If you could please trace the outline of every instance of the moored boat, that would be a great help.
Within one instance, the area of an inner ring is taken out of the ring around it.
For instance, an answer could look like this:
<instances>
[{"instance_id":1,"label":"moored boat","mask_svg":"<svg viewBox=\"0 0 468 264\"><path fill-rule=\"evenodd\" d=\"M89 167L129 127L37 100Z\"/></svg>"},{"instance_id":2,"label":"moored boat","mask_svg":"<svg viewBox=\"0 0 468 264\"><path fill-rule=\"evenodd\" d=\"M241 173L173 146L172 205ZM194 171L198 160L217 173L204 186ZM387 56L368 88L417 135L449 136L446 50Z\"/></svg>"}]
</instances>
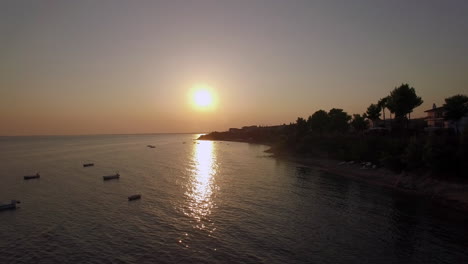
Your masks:
<instances>
[{"instance_id":1,"label":"moored boat","mask_svg":"<svg viewBox=\"0 0 468 264\"><path fill-rule=\"evenodd\" d=\"M34 174L36 175L32 175L24 176L24 180L36 179L40 178L40 174L38 173Z\"/></svg>"},{"instance_id":2,"label":"moored boat","mask_svg":"<svg viewBox=\"0 0 468 264\"><path fill-rule=\"evenodd\" d=\"M87 167L94 166L94 163L85 163L84 162L83 167Z\"/></svg>"},{"instance_id":3,"label":"moored boat","mask_svg":"<svg viewBox=\"0 0 468 264\"><path fill-rule=\"evenodd\" d=\"M12 210L17 208L17 203L21 203L19 201L15 200L10 200L12 201L8 204L0 204L0 211L7 210Z\"/></svg>"},{"instance_id":4,"label":"moored boat","mask_svg":"<svg viewBox=\"0 0 468 264\"><path fill-rule=\"evenodd\" d=\"M103 176L103 180L106 181L106 180L119 179L120 175L121 174L117 173L114 175Z\"/></svg>"},{"instance_id":5,"label":"moored boat","mask_svg":"<svg viewBox=\"0 0 468 264\"><path fill-rule=\"evenodd\" d=\"M139 194L134 194L136 195L132 195L128 197L129 202L130 201L137 200L141 199L141 195Z\"/></svg>"},{"instance_id":6,"label":"moored boat","mask_svg":"<svg viewBox=\"0 0 468 264\"><path fill-rule=\"evenodd\" d=\"M155 148L155 146L153 145L147 145L148 148Z\"/></svg>"}]
</instances>

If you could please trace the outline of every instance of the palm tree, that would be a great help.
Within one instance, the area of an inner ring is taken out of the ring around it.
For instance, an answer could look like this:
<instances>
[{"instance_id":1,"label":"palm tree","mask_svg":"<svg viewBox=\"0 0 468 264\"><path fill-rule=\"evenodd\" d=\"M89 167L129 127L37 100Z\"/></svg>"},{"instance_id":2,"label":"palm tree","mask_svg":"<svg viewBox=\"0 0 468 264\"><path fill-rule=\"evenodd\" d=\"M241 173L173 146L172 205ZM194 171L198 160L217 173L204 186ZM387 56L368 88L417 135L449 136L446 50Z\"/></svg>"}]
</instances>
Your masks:
<instances>
[{"instance_id":1,"label":"palm tree","mask_svg":"<svg viewBox=\"0 0 468 264\"><path fill-rule=\"evenodd\" d=\"M377 104L381 110L383 114L383 115L384 125L385 123L386 118L385 113L385 108L387 107L387 103L388 97L384 97L379 100Z\"/></svg>"}]
</instances>

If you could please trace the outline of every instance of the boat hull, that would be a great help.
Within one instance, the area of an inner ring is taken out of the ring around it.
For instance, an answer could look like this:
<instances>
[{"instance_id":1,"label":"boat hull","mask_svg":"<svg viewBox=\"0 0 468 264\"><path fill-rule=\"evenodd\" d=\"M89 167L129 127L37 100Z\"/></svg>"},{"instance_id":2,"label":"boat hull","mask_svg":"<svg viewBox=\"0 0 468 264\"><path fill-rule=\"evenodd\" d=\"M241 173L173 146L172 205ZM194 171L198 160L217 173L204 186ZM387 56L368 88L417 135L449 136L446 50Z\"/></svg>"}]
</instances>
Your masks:
<instances>
[{"instance_id":1,"label":"boat hull","mask_svg":"<svg viewBox=\"0 0 468 264\"><path fill-rule=\"evenodd\" d=\"M24 176L24 180L39 179L40 177L40 175L33 175L29 176Z\"/></svg>"},{"instance_id":2,"label":"boat hull","mask_svg":"<svg viewBox=\"0 0 468 264\"><path fill-rule=\"evenodd\" d=\"M9 210L13 210L17 208L16 205L10 204L6 204L8 205L0 205L0 211Z\"/></svg>"},{"instance_id":3,"label":"boat hull","mask_svg":"<svg viewBox=\"0 0 468 264\"><path fill-rule=\"evenodd\" d=\"M137 195L132 195L128 197L129 202L130 201L137 200L141 199L141 195L139 194L135 194Z\"/></svg>"},{"instance_id":4,"label":"boat hull","mask_svg":"<svg viewBox=\"0 0 468 264\"><path fill-rule=\"evenodd\" d=\"M19 203L15 200L11 200L13 201L10 204L6 204L0 205L0 211L9 210L13 210L17 208L17 203Z\"/></svg>"},{"instance_id":5,"label":"boat hull","mask_svg":"<svg viewBox=\"0 0 468 264\"><path fill-rule=\"evenodd\" d=\"M105 181L115 179L119 179L120 175L118 174L115 175L103 176L103 180Z\"/></svg>"}]
</instances>

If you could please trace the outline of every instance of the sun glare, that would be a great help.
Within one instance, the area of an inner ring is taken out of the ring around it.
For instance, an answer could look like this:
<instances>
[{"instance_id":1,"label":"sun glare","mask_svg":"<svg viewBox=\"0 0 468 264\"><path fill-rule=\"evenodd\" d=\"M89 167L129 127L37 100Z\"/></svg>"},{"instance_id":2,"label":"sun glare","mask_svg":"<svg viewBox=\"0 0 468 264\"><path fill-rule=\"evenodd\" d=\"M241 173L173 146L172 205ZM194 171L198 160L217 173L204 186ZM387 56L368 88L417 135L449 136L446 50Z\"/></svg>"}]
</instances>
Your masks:
<instances>
[{"instance_id":1,"label":"sun glare","mask_svg":"<svg viewBox=\"0 0 468 264\"><path fill-rule=\"evenodd\" d=\"M194 87L192 94L192 102L194 106L198 109L204 109L202 110L210 109L214 108L215 104L215 98L213 90L211 87L204 85L199 85Z\"/></svg>"},{"instance_id":2,"label":"sun glare","mask_svg":"<svg viewBox=\"0 0 468 264\"><path fill-rule=\"evenodd\" d=\"M200 90L198 91L196 91L194 95L194 101L196 105L200 107L204 107L209 106L212 102L212 97L208 90Z\"/></svg>"}]
</instances>

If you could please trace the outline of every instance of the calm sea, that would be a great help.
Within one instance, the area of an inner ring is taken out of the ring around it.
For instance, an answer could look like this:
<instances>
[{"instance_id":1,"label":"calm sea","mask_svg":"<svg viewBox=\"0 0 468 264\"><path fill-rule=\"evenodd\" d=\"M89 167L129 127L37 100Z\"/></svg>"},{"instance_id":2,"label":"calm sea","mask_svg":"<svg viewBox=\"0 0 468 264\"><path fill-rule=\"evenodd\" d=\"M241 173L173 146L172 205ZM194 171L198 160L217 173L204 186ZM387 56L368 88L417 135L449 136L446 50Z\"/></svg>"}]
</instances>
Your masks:
<instances>
[{"instance_id":1,"label":"calm sea","mask_svg":"<svg viewBox=\"0 0 468 264\"><path fill-rule=\"evenodd\" d=\"M314 168L302 168L297 164L272 158L265 153L266 146L227 142L194 141L198 134L160 135L69 136L63 137L0 137L0 201L5 203L12 199L21 200L20 210L0 212L0 263L455 263L468 263L468 220L461 214L440 208L427 201L322 172ZM103 182L102 176L120 172L121 179ZM41 173L41 179L25 181L22 176ZM142 193L142 200L128 202L127 196ZM96 166L83 168L84 162L93 162ZM153 149L145 147L149 144L156 145Z\"/></svg>"}]
</instances>

